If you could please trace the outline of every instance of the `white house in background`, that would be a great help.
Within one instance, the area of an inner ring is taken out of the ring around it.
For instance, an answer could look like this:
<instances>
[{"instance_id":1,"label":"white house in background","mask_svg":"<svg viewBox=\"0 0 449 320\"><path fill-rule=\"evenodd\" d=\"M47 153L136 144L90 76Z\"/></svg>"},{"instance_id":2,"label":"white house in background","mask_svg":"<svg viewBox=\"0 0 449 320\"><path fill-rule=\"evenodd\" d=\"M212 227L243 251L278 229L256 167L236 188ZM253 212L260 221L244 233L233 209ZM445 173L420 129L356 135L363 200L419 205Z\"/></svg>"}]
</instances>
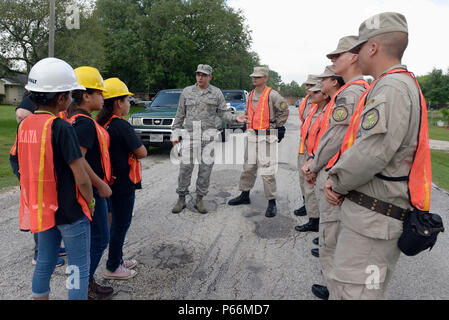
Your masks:
<instances>
[{"instance_id":1,"label":"white house in background","mask_svg":"<svg viewBox=\"0 0 449 320\"><path fill-rule=\"evenodd\" d=\"M25 90L24 86L27 82L27 75L16 75L11 77L0 78L0 103L5 104L18 105L21 101L23 97Z\"/></svg>"}]
</instances>

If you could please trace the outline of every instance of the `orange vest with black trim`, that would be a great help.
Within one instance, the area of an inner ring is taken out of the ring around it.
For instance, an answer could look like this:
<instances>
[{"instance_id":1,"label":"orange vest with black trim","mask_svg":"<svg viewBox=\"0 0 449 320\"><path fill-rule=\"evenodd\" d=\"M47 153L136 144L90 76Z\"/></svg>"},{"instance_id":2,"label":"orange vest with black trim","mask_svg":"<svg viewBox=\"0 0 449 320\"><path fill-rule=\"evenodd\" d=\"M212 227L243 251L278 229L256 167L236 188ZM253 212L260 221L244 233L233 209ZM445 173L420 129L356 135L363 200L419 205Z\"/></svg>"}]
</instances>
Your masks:
<instances>
[{"instance_id":1,"label":"orange vest with black trim","mask_svg":"<svg viewBox=\"0 0 449 320\"><path fill-rule=\"evenodd\" d=\"M330 170L338 161L343 153L351 147L354 143L359 126L363 109L365 105L367 96L371 89L378 80L389 74L398 73L403 73L407 74L415 80L420 96L420 126L412 164L408 177L408 185L410 201L412 206L422 211L428 212L430 208L431 184L432 179L430 150L429 143L428 128L427 109L426 102L418 82L413 74L402 68L397 68L385 73L376 79L364 93L359 100L355 111L351 119L349 127L347 131L341 147L339 151L329 162L326 168L326 171Z\"/></svg>"},{"instance_id":2,"label":"orange vest with black trim","mask_svg":"<svg viewBox=\"0 0 449 320\"><path fill-rule=\"evenodd\" d=\"M13 150L18 156L18 160L20 171L20 184L21 188L19 218L20 230L29 230L34 233L48 230L55 226L55 214L58 209L58 193L56 179L54 171L52 139L52 127L53 121L58 118L52 114L44 112L31 115L24 119L19 126L18 133L16 139L17 143ZM91 216L86 202L82 196L79 196L77 191L77 198L86 216L91 220Z\"/></svg>"},{"instance_id":3,"label":"orange vest with black trim","mask_svg":"<svg viewBox=\"0 0 449 320\"><path fill-rule=\"evenodd\" d=\"M299 151L299 154L304 154L305 150L306 143L308 136L309 129L313 118L318 109L318 105L316 104L312 104L310 111L303 124L302 124L300 132L301 136Z\"/></svg>"},{"instance_id":4,"label":"orange vest with black trim","mask_svg":"<svg viewBox=\"0 0 449 320\"><path fill-rule=\"evenodd\" d=\"M129 175L129 179L135 184L141 182L142 178L142 172L141 163L135 156L131 151L128 158L128 163L130 167ZM104 128L107 129L111 121L115 118L119 119L123 119L123 118L116 115L112 115L110 119L104 124Z\"/></svg>"},{"instance_id":5,"label":"orange vest with black trim","mask_svg":"<svg viewBox=\"0 0 449 320\"><path fill-rule=\"evenodd\" d=\"M315 144L311 152L315 155L319 145L321 139L325 132L329 129L330 123L330 118L333 112L335 106L336 98L344 89L351 85L359 85L364 86L365 90L368 89L369 85L365 80L360 79L348 83L344 85L335 93L330 102L320 122L319 128L319 132L315 140Z\"/></svg>"},{"instance_id":6,"label":"orange vest with black trim","mask_svg":"<svg viewBox=\"0 0 449 320\"><path fill-rule=\"evenodd\" d=\"M269 102L269 95L272 89L268 87L266 87L259 99L259 100L255 109L252 103L252 98L254 93L253 89L250 94L247 105L247 116L250 121L248 125L248 129L259 130L268 130L270 126L270 110L268 100Z\"/></svg>"},{"instance_id":7,"label":"orange vest with black trim","mask_svg":"<svg viewBox=\"0 0 449 320\"><path fill-rule=\"evenodd\" d=\"M84 117L92 120L95 126L98 140L99 142L100 155L101 163L104 175L104 181L110 185L112 182L112 176L110 159L109 150L110 140L108 132L93 119L87 115L81 114L77 114L68 119L68 122L72 124L76 121L76 119L80 117Z\"/></svg>"}]
</instances>

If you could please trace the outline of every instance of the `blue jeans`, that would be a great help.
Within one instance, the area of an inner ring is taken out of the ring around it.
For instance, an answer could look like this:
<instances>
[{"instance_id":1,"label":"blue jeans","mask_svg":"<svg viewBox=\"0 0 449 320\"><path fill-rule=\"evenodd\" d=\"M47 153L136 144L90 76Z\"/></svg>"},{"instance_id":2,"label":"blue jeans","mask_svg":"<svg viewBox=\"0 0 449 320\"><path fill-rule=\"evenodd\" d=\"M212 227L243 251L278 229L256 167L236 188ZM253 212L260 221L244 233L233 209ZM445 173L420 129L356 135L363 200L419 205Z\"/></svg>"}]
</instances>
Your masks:
<instances>
[{"instance_id":1,"label":"blue jeans","mask_svg":"<svg viewBox=\"0 0 449 320\"><path fill-rule=\"evenodd\" d=\"M48 230L38 233L38 248L39 254L37 258L37 263L34 271L32 283L32 298L38 298L47 297L50 292L50 279L56 265L59 250L62 238L65 244L67 254L69 270L71 273L66 284L68 289L68 298L71 300L86 300L88 295L88 280L90 260L90 221L84 216L72 224L58 225Z\"/></svg>"},{"instance_id":2,"label":"blue jeans","mask_svg":"<svg viewBox=\"0 0 449 320\"><path fill-rule=\"evenodd\" d=\"M90 262L90 267L89 282L93 280L95 272L99 264L104 251L107 247L109 242L109 229L108 208L106 198L99 197L98 191L94 188L94 195L96 203L94 213L91 224L91 239Z\"/></svg>"},{"instance_id":3,"label":"blue jeans","mask_svg":"<svg viewBox=\"0 0 449 320\"><path fill-rule=\"evenodd\" d=\"M107 270L114 272L123 261L123 245L125 237L131 223L135 197L135 190L130 193L115 195L114 194L110 197L112 218L111 225L111 235L109 245L108 259L106 265Z\"/></svg>"}]
</instances>

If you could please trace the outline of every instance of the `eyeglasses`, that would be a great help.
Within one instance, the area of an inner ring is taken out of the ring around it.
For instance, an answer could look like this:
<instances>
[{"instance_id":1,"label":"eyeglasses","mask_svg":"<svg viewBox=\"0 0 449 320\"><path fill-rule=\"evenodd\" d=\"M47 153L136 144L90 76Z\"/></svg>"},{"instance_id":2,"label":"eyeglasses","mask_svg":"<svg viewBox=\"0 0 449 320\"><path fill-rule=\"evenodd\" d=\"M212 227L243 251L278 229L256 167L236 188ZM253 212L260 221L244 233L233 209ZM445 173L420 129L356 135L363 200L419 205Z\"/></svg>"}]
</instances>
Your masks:
<instances>
[{"instance_id":1,"label":"eyeglasses","mask_svg":"<svg viewBox=\"0 0 449 320\"><path fill-rule=\"evenodd\" d=\"M199 77L209 77L209 75L202 73L198 73L200 72L196 73L196 76Z\"/></svg>"}]
</instances>

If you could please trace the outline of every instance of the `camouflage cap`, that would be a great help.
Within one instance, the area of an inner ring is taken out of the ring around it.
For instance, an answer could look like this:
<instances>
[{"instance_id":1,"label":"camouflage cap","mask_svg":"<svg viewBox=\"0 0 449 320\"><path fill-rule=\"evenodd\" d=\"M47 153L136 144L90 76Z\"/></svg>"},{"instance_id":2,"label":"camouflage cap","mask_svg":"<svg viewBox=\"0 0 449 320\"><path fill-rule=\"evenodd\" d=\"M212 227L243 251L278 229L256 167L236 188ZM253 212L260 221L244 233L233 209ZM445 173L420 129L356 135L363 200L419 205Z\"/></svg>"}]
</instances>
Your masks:
<instances>
[{"instance_id":1,"label":"camouflage cap","mask_svg":"<svg viewBox=\"0 0 449 320\"><path fill-rule=\"evenodd\" d=\"M330 59L335 55L336 55L349 51L349 49L353 48L354 46L358 41L358 37L356 36L347 36L340 39L338 45L337 44L337 49L330 53L325 56Z\"/></svg>"},{"instance_id":2,"label":"camouflage cap","mask_svg":"<svg viewBox=\"0 0 449 320\"><path fill-rule=\"evenodd\" d=\"M254 67L253 73L249 76L252 77L263 77L267 76L267 78L269 74L269 70L268 68L263 66L258 66L260 67Z\"/></svg>"},{"instance_id":3,"label":"camouflage cap","mask_svg":"<svg viewBox=\"0 0 449 320\"><path fill-rule=\"evenodd\" d=\"M316 77L320 78L325 78L329 77L336 76L334 69L332 65L328 65L327 67L326 65L324 72L321 74Z\"/></svg>"},{"instance_id":4,"label":"camouflage cap","mask_svg":"<svg viewBox=\"0 0 449 320\"><path fill-rule=\"evenodd\" d=\"M401 32L408 33L408 29L407 22L405 16L399 13L393 12L384 12L371 17L366 20L360 25L359 30L359 39L349 50L356 48L370 39L378 35L393 32Z\"/></svg>"},{"instance_id":5,"label":"camouflage cap","mask_svg":"<svg viewBox=\"0 0 449 320\"><path fill-rule=\"evenodd\" d=\"M204 74L211 75L212 73L212 67L208 65L204 64L199 64L197 68L197 71L195 72L199 72Z\"/></svg>"},{"instance_id":6,"label":"camouflage cap","mask_svg":"<svg viewBox=\"0 0 449 320\"><path fill-rule=\"evenodd\" d=\"M316 75L313 75L309 74L306 81L305 80L304 84L309 85L316 85L319 79L318 78Z\"/></svg>"},{"instance_id":7,"label":"camouflage cap","mask_svg":"<svg viewBox=\"0 0 449 320\"><path fill-rule=\"evenodd\" d=\"M313 87L308 90L311 91L315 92L320 91L322 90L321 81L320 79Z\"/></svg>"}]
</instances>

